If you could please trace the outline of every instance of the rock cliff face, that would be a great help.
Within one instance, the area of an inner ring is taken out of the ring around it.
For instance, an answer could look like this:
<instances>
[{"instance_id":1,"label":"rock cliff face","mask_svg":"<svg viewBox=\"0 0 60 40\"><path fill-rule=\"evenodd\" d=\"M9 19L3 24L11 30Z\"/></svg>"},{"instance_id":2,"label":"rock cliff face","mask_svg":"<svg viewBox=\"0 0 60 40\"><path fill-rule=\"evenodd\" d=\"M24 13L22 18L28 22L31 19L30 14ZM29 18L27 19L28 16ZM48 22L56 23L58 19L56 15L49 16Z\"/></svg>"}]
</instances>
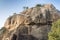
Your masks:
<instances>
[{"instance_id":1,"label":"rock cliff face","mask_svg":"<svg viewBox=\"0 0 60 40\"><path fill-rule=\"evenodd\" d=\"M60 20L60 13L59 15L60 11L59 13L58 10L51 4L44 4L46 5L38 6L34 7L26 10L22 12L19 14L15 14L7 18L6 22L5 22L4 27L6 30L2 35L4 36L0 36L1 40L48 40L48 33L50 30L52 23L58 20L59 18ZM1 39L1 37L2 37L2 38Z\"/></svg>"}]
</instances>

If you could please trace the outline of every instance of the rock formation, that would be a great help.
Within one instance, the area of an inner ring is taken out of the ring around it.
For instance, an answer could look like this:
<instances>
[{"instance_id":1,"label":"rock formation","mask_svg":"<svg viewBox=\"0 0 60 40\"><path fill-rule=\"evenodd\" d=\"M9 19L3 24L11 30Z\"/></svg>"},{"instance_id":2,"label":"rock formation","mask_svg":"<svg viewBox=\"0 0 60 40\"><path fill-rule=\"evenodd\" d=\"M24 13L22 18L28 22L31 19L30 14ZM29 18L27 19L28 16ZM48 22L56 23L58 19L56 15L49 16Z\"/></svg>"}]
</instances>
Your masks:
<instances>
[{"instance_id":1,"label":"rock formation","mask_svg":"<svg viewBox=\"0 0 60 40\"><path fill-rule=\"evenodd\" d=\"M5 21L4 28L7 30L2 34L3 36L4 37L0 36L0 38L1 40L48 40L48 33L50 30L52 23L58 20L59 18L60 20L60 13L59 15L60 11L59 13L58 10L51 4L45 4L45 5L33 7L26 10L25 10L19 14L15 14L7 18L6 23ZM3 38L1 38L1 37L2 37Z\"/></svg>"}]
</instances>

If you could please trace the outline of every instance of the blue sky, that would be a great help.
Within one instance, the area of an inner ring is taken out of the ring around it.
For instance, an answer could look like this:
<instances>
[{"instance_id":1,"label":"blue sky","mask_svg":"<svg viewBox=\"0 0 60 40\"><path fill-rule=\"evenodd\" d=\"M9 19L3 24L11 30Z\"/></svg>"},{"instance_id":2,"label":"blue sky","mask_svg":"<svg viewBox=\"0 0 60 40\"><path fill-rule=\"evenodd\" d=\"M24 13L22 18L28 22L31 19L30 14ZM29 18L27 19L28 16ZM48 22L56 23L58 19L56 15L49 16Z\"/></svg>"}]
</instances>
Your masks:
<instances>
[{"instance_id":1,"label":"blue sky","mask_svg":"<svg viewBox=\"0 0 60 40\"><path fill-rule=\"evenodd\" d=\"M13 15L13 13L18 13L24 10L23 9L24 6L33 7L37 4L46 4L50 3L54 5L59 11L60 9L60 0L0 0L0 28L3 27L6 20L9 16Z\"/></svg>"}]
</instances>

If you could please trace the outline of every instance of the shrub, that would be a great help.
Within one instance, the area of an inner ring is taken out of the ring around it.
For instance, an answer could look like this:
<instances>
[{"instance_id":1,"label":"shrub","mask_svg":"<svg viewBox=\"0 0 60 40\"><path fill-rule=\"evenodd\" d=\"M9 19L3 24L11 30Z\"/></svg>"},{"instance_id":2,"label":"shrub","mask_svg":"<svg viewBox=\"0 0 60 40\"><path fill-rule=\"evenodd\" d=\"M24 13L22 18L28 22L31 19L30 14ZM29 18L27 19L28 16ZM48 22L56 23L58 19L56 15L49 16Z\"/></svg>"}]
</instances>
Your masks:
<instances>
[{"instance_id":1,"label":"shrub","mask_svg":"<svg viewBox=\"0 0 60 40\"><path fill-rule=\"evenodd\" d=\"M6 32L6 28L4 27L3 26L0 30L0 34L2 34Z\"/></svg>"},{"instance_id":2,"label":"shrub","mask_svg":"<svg viewBox=\"0 0 60 40\"><path fill-rule=\"evenodd\" d=\"M52 24L51 30L48 34L48 40L60 40L60 20L57 21Z\"/></svg>"}]
</instances>

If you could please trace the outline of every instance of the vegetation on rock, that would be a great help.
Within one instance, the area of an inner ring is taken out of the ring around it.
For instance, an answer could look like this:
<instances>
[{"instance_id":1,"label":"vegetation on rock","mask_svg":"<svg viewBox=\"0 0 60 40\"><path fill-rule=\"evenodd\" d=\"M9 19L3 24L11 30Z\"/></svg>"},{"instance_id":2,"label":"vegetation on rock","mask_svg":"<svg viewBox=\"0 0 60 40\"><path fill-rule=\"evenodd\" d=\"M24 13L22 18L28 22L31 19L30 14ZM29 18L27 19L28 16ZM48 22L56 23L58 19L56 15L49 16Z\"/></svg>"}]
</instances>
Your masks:
<instances>
[{"instance_id":1,"label":"vegetation on rock","mask_svg":"<svg viewBox=\"0 0 60 40\"><path fill-rule=\"evenodd\" d=\"M0 29L0 34L2 34L6 32L6 28L4 27Z\"/></svg>"},{"instance_id":2,"label":"vegetation on rock","mask_svg":"<svg viewBox=\"0 0 60 40\"><path fill-rule=\"evenodd\" d=\"M49 39L47 40L60 40L60 20L57 21L52 24L52 26L51 30L48 34Z\"/></svg>"},{"instance_id":3,"label":"vegetation on rock","mask_svg":"<svg viewBox=\"0 0 60 40\"><path fill-rule=\"evenodd\" d=\"M37 4L36 7L41 7L42 5L41 4Z\"/></svg>"},{"instance_id":4,"label":"vegetation on rock","mask_svg":"<svg viewBox=\"0 0 60 40\"><path fill-rule=\"evenodd\" d=\"M29 8L24 6L23 9L26 10Z\"/></svg>"}]
</instances>

